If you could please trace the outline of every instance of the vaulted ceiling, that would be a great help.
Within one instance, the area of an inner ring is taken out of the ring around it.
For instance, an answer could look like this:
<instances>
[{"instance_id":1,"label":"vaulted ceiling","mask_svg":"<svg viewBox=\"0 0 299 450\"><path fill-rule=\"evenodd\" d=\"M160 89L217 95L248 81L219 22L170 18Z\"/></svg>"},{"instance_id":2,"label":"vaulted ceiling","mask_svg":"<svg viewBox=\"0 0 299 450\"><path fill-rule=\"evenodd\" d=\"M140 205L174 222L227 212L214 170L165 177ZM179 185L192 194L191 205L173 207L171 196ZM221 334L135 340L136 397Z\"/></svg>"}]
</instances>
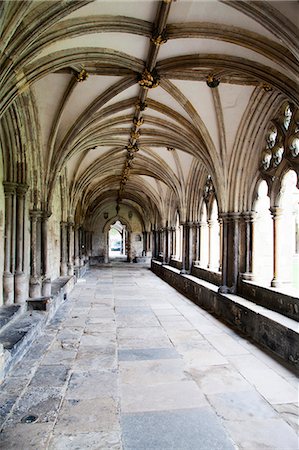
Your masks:
<instances>
[{"instance_id":1,"label":"vaulted ceiling","mask_svg":"<svg viewBox=\"0 0 299 450\"><path fill-rule=\"evenodd\" d=\"M258 112L263 123L277 98L284 97L298 105L297 77L298 71L298 53L297 2L281 1L272 2L175 0L112 0L30 1L23 2L2 2L3 38L1 86L2 91L1 112L5 112L12 102L29 87L33 94L38 120L40 148L49 201L59 174L66 169L72 209L80 202L82 214L89 214L110 204L129 203L150 217L157 209L162 218L169 201L179 202L180 211L185 211L196 189L202 188L208 173L212 176L222 209L228 207L225 194L237 172L238 160L249 161L248 151L254 146L245 130ZM250 155L254 160L252 171L258 167L259 152Z\"/></svg>"}]
</instances>

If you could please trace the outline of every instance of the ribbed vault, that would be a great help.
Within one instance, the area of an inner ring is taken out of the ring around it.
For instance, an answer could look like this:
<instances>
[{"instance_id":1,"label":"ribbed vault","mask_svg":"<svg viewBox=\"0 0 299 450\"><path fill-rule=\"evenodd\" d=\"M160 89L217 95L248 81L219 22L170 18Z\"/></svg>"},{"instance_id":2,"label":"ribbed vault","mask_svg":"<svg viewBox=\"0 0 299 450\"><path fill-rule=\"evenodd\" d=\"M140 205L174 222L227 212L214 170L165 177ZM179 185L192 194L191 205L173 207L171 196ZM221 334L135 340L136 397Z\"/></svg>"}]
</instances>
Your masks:
<instances>
[{"instance_id":1,"label":"ribbed vault","mask_svg":"<svg viewBox=\"0 0 299 450\"><path fill-rule=\"evenodd\" d=\"M1 3L2 24L1 75L1 148L7 148L4 158L5 180L32 184L31 207L43 206L51 213L57 184L63 187L63 215L92 226L109 205L117 210L121 205L128 205L140 216L144 227L173 225L178 210L182 220L197 221L199 217L204 185L209 174L212 178L220 212L250 210L255 185L259 180L260 145L270 118L286 100L298 106L298 31L292 22L269 2L209 2L160 0L110 2L77 0L71 2L30 0L25 2L5 1Z\"/></svg>"}]
</instances>

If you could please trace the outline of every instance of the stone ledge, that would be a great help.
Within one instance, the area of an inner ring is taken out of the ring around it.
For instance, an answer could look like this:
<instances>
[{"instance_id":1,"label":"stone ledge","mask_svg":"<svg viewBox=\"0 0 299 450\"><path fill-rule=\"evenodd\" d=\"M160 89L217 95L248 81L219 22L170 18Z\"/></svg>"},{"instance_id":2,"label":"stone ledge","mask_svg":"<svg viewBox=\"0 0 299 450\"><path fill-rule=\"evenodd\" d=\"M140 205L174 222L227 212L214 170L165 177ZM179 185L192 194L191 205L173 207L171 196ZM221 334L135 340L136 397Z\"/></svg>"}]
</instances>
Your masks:
<instances>
[{"instance_id":1,"label":"stone ledge","mask_svg":"<svg viewBox=\"0 0 299 450\"><path fill-rule=\"evenodd\" d=\"M183 275L175 268L163 265L156 261L152 261L151 268L154 273L186 296L196 304L210 312L228 323L238 330L246 334L259 344L268 349L284 360L292 367L299 368L299 327L297 322L276 312L269 310L250 301L235 295L218 293L218 287L206 281L201 280L191 275Z\"/></svg>"},{"instance_id":2,"label":"stone ledge","mask_svg":"<svg viewBox=\"0 0 299 450\"><path fill-rule=\"evenodd\" d=\"M10 318L5 325L0 331L0 350L3 346L2 356L0 352L0 384L4 377L23 356L26 352L31 344L39 335L44 326L50 321L59 307L67 298L68 293L72 290L76 280L75 277L60 277L52 282L52 297L40 297L27 300L28 310L24 312L24 306L16 308L11 308L11 310ZM0 309L0 314L4 314L8 307L5 306ZM12 307L19 305L10 305ZM11 312L18 311L14 314Z\"/></svg>"}]
</instances>

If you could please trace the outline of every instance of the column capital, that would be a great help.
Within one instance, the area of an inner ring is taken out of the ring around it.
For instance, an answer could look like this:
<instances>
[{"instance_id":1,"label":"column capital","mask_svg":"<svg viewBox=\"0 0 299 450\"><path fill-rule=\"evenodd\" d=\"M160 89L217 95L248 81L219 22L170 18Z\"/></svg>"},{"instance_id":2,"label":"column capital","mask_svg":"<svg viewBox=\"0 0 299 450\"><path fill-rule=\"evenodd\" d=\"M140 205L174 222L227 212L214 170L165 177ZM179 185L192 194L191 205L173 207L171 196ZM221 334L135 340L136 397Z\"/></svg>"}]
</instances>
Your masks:
<instances>
[{"instance_id":1,"label":"column capital","mask_svg":"<svg viewBox=\"0 0 299 450\"><path fill-rule=\"evenodd\" d=\"M224 223L225 222L238 221L241 219L242 215L240 212L221 212L223 213L219 213L219 219L222 219Z\"/></svg>"},{"instance_id":2,"label":"column capital","mask_svg":"<svg viewBox=\"0 0 299 450\"><path fill-rule=\"evenodd\" d=\"M42 215L42 211L33 209L29 211L29 215L30 219L36 220L40 219Z\"/></svg>"},{"instance_id":3,"label":"column capital","mask_svg":"<svg viewBox=\"0 0 299 450\"><path fill-rule=\"evenodd\" d=\"M244 211L242 214L242 216L245 222L253 222L255 219L256 215L256 211Z\"/></svg>"},{"instance_id":4,"label":"column capital","mask_svg":"<svg viewBox=\"0 0 299 450\"><path fill-rule=\"evenodd\" d=\"M51 211L42 211L41 214L41 218L45 221L46 221L51 217L52 213Z\"/></svg>"},{"instance_id":5,"label":"column capital","mask_svg":"<svg viewBox=\"0 0 299 450\"><path fill-rule=\"evenodd\" d=\"M274 207L270 207L270 212L273 218L274 219L279 218L281 217L283 213L283 209L279 207L275 206Z\"/></svg>"},{"instance_id":6,"label":"column capital","mask_svg":"<svg viewBox=\"0 0 299 450\"><path fill-rule=\"evenodd\" d=\"M16 192L19 197L20 197L24 196L27 192L29 188L30 187L26 184L24 184L20 183L16 185Z\"/></svg>"},{"instance_id":7,"label":"column capital","mask_svg":"<svg viewBox=\"0 0 299 450\"><path fill-rule=\"evenodd\" d=\"M13 182L3 182L4 192L6 194L12 194L16 193L16 190L17 184Z\"/></svg>"}]
</instances>

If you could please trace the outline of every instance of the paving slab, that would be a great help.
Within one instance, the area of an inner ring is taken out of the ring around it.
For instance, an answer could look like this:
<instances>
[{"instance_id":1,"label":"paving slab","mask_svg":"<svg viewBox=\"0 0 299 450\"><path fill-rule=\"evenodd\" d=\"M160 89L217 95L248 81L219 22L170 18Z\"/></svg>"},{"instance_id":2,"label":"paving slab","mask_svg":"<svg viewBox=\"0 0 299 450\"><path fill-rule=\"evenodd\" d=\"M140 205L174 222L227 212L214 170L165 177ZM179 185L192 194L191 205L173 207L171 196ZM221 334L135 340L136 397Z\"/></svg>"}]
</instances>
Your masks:
<instances>
[{"instance_id":1,"label":"paving slab","mask_svg":"<svg viewBox=\"0 0 299 450\"><path fill-rule=\"evenodd\" d=\"M126 450L193 450L197 449L222 450L234 450L234 446L221 423L215 414L209 408L198 408L198 409L152 412L133 414L123 414L122 419L124 446Z\"/></svg>"},{"instance_id":2,"label":"paving slab","mask_svg":"<svg viewBox=\"0 0 299 450\"><path fill-rule=\"evenodd\" d=\"M84 283L78 283L30 350L8 375L0 388L0 420L4 429L0 436L0 448L23 450L83 450L87 449L118 450L224 450L228 449L251 450L291 450L295 447L298 429L298 379L295 374L265 352L191 302L142 266L123 264L92 269L86 274ZM30 414L37 416L37 422L28 424L21 421Z\"/></svg>"}]
</instances>

